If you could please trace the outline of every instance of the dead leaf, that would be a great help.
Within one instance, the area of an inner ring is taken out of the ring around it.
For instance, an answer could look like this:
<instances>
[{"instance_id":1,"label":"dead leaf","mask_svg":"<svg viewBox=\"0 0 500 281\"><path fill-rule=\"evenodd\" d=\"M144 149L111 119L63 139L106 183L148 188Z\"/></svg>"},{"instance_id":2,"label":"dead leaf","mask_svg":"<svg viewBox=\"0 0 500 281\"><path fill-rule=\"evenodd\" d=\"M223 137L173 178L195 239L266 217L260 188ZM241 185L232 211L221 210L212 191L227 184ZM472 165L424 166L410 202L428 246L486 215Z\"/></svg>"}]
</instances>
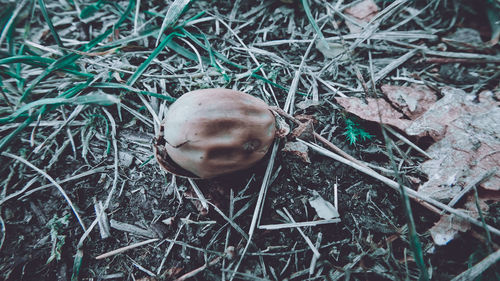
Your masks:
<instances>
[{"instance_id":1,"label":"dead leaf","mask_svg":"<svg viewBox=\"0 0 500 281\"><path fill-rule=\"evenodd\" d=\"M339 214L336 208L329 202L324 199L316 192L315 191L314 197L313 197L309 199L309 203L315 210L318 216L323 219L330 219L334 218L339 217Z\"/></svg>"},{"instance_id":2,"label":"dead leaf","mask_svg":"<svg viewBox=\"0 0 500 281\"><path fill-rule=\"evenodd\" d=\"M301 158L302 161L306 163L310 164L311 162L308 155L308 146L301 142L287 142L282 150L282 151L287 152L288 152Z\"/></svg>"},{"instance_id":3,"label":"dead leaf","mask_svg":"<svg viewBox=\"0 0 500 281\"><path fill-rule=\"evenodd\" d=\"M453 47L463 51L478 51L486 49L488 46L485 45L482 40L479 31L471 28L458 28L454 33L446 37L442 38L442 41Z\"/></svg>"},{"instance_id":4,"label":"dead leaf","mask_svg":"<svg viewBox=\"0 0 500 281\"><path fill-rule=\"evenodd\" d=\"M383 124L391 125L402 130L406 129L410 124L410 120L404 118L404 115L393 108L389 103L382 99L367 98L367 104L362 99L350 97L335 97L336 101L348 112L356 115L362 119L379 123L381 120Z\"/></svg>"},{"instance_id":5,"label":"dead leaf","mask_svg":"<svg viewBox=\"0 0 500 281\"><path fill-rule=\"evenodd\" d=\"M356 21L359 25L364 26L364 23L368 23L378 12L378 7L373 0L366 0L344 10L344 13L347 15L352 16L352 19ZM359 33L362 29L357 25L353 23L346 19L346 23L351 33Z\"/></svg>"},{"instance_id":6,"label":"dead leaf","mask_svg":"<svg viewBox=\"0 0 500 281\"><path fill-rule=\"evenodd\" d=\"M316 119L315 121L312 116L308 115L302 115L298 116L294 117L301 122L303 122L299 125L292 131L291 136L293 138L299 138L303 140L310 140L314 139L314 124L316 123Z\"/></svg>"},{"instance_id":7,"label":"dead leaf","mask_svg":"<svg viewBox=\"0 0 500 281\"><path fill-rule=\"evenodd\" d=\"M323 54L325 58L331 59L335 58L337 61L342 62L348 60L348 56L342 44L338 43L336 43L322 42L318 41L316 44L316 48ZM326 45L327 43L328 47L324 45Z\"/></svg>"},{"instance_id":8,"label":"dead leaf","mask_svg":"<svg viewBox=\"0 0 500 281\"><path fill-rule=\"evenodd\" d=\"M476 204L476 200L474 194L471 194L467 196L464 206L470 216L474 218L479 218L479 213ZM489 211L489 205L484 201L487 201L483 198L479 197L478 203L482 213L485 214Z\"/></svg>"},{"instance_id":9,"label":"dead leaf","mask_svg":"<svg viewBox=\"0 0 500 281\"><path fill-rule=\"evenodd\" d=\"M433 104L437 101L437 97L431 89L427 87L422 85L417 85L415 84L410 86L382 85L381 88L382 91L393 104L399 109L407 116L411 119L415 119L421 115Z\"/></svg>"},{"instance_id":10,"label":"dead leaf","mask_svg":"<svg viewBox=\"0 0 500 281\"><path fill-rule=\"evenodd\" d=\"M463 219L452 215L443 215L439 221L429 230L434 241L435 245L444 245L446 244L458 236L460 232L464 232L468 231L471 227L470 223ZM469 194L466 199L464 206L465 210L461 210L472 216L471 217L476 219L479 218L479 213L477 209L475 196L473 194ZM481 211L483 215L487 213L489 209L489 207L486 201L491 201L492 198L488 197L489 196L479 196L479 201L478 201ZM500 198L495 198L496 200L500 200Z\"/></svg>"},{"instance_id":11,"label":"dead leaf","mask_svg":"<svg viewBox=\"0 0 500 281\"><path fill-rule=\"evenodd\" d=\"M430 146L426 152L433 158L421 164L422 170L429 176L429 180L420 187L419 191L439 200L447 200L451 198L464 186L470 181L481 174L500 166L500 115L500 109L497 102L491 98L486 97L479 103L474 103L471 97L462 90L447 88L442 90L445 96L434 104L427 112L413 122L405 131L410 135L415 135L419 136L428 135L434 138L437 142ZM498 173L480 185L487 189L500 191L500 174Z\"/></svg>"},{"instance_id":12,"label":"dead leaf","mask_svg":"<svg viewBox=\"0 0 500 281\"><path fill-rule=\"evenodd\" d=\"M440 246L448 244L452 240L457 236L459 232L464 232L468 231L471 227L470 223L464 219L457 217L453 215L443 215L437 223L431 228L429 230L435 244Z\"/></svg>"},{"instance_id":13,"label":"dead leaf","mask_svg":"<svg viewBox=\"0 0 500 281\"><path fill-rule=\"evenodd\" d=\"M319 101L308 99L305 100L300 102L296 104L296 107L303 110L308 108L310 107L314 107L319 105L320 103Z\"/></svg>"},{"instance_id":14,"label":"dead leaf","mask_svg":"<svg viewBox=\"0 0 500 281\"><path fill-rule=\"evenodd\" d=\"M287 136L290 132L290 126L288 125L283 117L277 113L273 111L274 116L275 114L276 124L276 137L279 138L283 138Z\"/></svg>"},{"instance_id":15,"label":"dead leaf","mask_svg":"<svg viewBox=\"0 0 500 281\"><path fill-rule=\"evenodd\" d=\"M480 93L480 103L473 102L474 96L467 95L464 91L452 88L441 89L444 97L433 103L433 99L428 91L415 86L408 88L385 86L385 91L395 103L402 106L400 110L417 119L413 120L404 119L403 114L394 109L384 99L368 99L367 105L359 98L336 98L337 102L349 112L354 114L365 120L379 122L379 111L383 123L394 126L404 131L409 135L420 137L429 136L436 141L426 152L433 158L421 164L422 171L428 175L429 180L419 187L419 191L435 199L444 201L449 200L459 193L462 187L466 185L469 181L480 174L500 166L500 113L499 102L494 99L495 94L491 92ZM482 184L485 189L500 191L500 176L498 173Z\"/></svg>"}]
</instances>

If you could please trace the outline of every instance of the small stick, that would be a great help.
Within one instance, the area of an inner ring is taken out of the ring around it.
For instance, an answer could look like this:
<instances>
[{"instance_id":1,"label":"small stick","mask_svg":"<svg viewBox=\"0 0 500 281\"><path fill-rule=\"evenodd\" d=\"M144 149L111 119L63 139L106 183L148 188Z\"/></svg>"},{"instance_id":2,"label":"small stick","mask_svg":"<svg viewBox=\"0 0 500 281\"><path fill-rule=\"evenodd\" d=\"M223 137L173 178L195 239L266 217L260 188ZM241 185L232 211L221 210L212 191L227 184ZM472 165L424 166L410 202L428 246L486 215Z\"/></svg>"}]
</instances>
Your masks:
<instances>
[{"instance_id":1,"label":"small stick","mask_svg":"<svg viewBox=\"0 0 500 281\"><path fill-rule=\"evenodd\" d=\"M113 256L117 254L119 254L128 250L136 248L150 243L155 242L159 240L158 238L156 238L147 240L137 243L133 244L120 248L111 251L100 255L95 258L96 259L98 260Z\"/></svg>"},{"instance_id":2,"label":"small stick","mask_svg":"<svg viewBox=\"0 0 500 281\"><path fill-rule=\"evenodd\" d=\"M318 258L317 256L313 255L313 258L312 256L311 261L309 271L309 275L312 276L316 267L316 265ZM315 246L317 248L319 248L321 244L322 238L322 234L323 233L319 232L317 238Z\"/></svg>"},{"instance_id":3,"label":"small stick","mask_svg":"<svg viewBox=\"0 0 500 281\"><path fill-rule=\"evenodd\" d=\"M359 161L336 146L320 135L318 133L314 132L314 137L317 139L329 148L346 158L353 162L357 163L357 164L367 168L364 164ZM285 111L278 107L271 107L271 111L272 110L284 117L292 121L296 124L299 125L303 123L301 122L294 117L287 113Z\"/></svg>"},{"instance_id":4,"label":"small stick","mask_svg":"<svg viewBox=\"0 0 500 281\"><path fill-rule=\"evenodd\" d=\"M199 199L204 209L208 212L209 208L207 201L207 200L201 191L198 187L196 183L192 179L188 178L188 180L192 187Z\"/></svg>"},{"instance_id":5,"label":"small stick","mask_svg":"<svg viewBox=\"0 0 500 281\"><path fill-rule=\"evenodd\" d=\"M220 256L215 258L214 259L200 267L195 269L192 271L185 274L174 280L175 281L183 281L189 278L193 277L204 270L209 266L211 266L217 263L221 258Z\"/></svg>"},{"instance_id":6,"label":"small stick","mask_svg":"<svg viewBox=\"0 0 500 281\"><path fill-rule=\"evenodd\" d=\"M500 259L500 250L497 250L497 251L493 253L487 257L477 264L463 272L451 280L452 281L462 281L473 280L486 270L491 266L498 262Z\"/></svg>"},{"instance_id":7,"label":"small stick","mask_svg":"<svg viewBox=\"0 0 500 281\"><path fill-rule=\"evenodd\" d=\"M313 252L315 257L319 258L320 257L320 253L319 252L313 244L311 240L305 234L300 228L297 228L297 229L301 235L302 235L306 242L309 246ZM286 208L283 208L284 211L290 220L294 223L296 223L292 216Z\"/></svg>"},{"instance_id":8,"label":"small stick","mask_svg":"<svg viewBox=\"0 0 500 281\"><path fill-rule=\"evenodd\" d=\"M449 206L416 191L408 187L403 186L409 197L426 207L430 205L429 209L437 214L441 214L441 210L437 209L439 208L464 219L480 227L484 227L482 223L463 212L455 209ZM322 154L354 168L383 182L392 188L399 191L400 185L396 182L379 174L372 170L361 166L338 155L324 148L312 143L306 142L300 139L297 140L303 143ZM487 229L496 235L500 237L500 230L489 225L485 225Z\"/></svg>"},{"instance_id":9,"label":"small stick","mask_svg":"<svg viewBox=\"0 0 500 281\"><path fill-rule=\"evenodd\" d=\"M325 224L338 223L342 220L338 218L334 218L336 219L328 219L316 221L298 222L291 223L275 224L261 225L257 228L261 229L270 230L275 230L287 228L294 228L298 227L315 226Z\"/></svg>"},{"instance_id":10,"label":"small stick","mask_svg":"<svg viewBox=\"0 0 500 281\"><path fill-rule=\"evenodd\" d=\"M457 63L468 63L472 64L489 63L500 63L500 58L494 59L496 58L478 59L457 58L437 58L433 57L435 58L425 58L421 59L416 63L434 63L438 64Z\"/></svg>"}]
</instances>

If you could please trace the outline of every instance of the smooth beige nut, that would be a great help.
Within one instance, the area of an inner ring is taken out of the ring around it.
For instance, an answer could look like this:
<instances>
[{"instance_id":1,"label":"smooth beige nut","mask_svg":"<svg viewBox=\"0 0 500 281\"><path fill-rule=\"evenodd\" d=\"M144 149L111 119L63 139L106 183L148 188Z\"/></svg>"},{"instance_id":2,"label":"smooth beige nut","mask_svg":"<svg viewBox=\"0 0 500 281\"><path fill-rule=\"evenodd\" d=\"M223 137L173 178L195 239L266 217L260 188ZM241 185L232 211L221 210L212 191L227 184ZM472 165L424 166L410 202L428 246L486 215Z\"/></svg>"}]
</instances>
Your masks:
<instances>
[{"instance_id":1,"label":"smooth beige nut","mask_svg":"<svg viewBox=\"0 0 500 281\"><path fill-rule=\"evenodd\" d=\"M276 133L275 117L266 103L257 98L242 92L226 89L204 89L186 93L171 105L162 125L163 134L157 137L155 145L157 159L161 166L172 173L184 176L196 176L202 178L208 178L248 168L264 157L273 141ZM194 175L187 174L182 169L189 171Z\"/></svg>"}]
</instances>

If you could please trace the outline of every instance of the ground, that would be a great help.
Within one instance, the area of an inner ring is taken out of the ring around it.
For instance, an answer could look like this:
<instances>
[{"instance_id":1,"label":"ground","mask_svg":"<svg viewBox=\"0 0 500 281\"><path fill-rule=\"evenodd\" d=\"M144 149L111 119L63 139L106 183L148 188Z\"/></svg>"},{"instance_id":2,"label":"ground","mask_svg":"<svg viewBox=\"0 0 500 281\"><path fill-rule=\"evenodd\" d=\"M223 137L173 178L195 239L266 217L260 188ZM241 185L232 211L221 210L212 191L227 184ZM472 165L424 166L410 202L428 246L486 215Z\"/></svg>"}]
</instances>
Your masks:
<instances>
[{"instance_id":1,"label":"ground","mask_svg":"<svg viewBox=\"0 0 500 281\"><path fill-rule=\"evenodd\" d=\"M499 237L478 226L462 233L446 245L435 245L428 230L441 218L419 202L411 201L413 223L407 217L408 206L400 192L358 170L309 150L310 164L292 153L281 151L285 143L295 141L291 135L275 139L279 145L275 157L270 153L250 169L212 179L193 181L209 202L208 210L188 179L176 177L162 170L154 158L153 141L168 105L184 93L195 89L220 87L240 90L265 100L268 104L284 108L288 96L294 96L292 115L306 115L315 120L313 130L354 158L389 171L385 176L392 177L391 157L397 161L397 171L403 183L415 189L429 177L419 169L425 157L391 135L401 154L388 151L380 124L361 120L343 110L333 98L340 96L364 98L368 95L380 96L380 86L420 84L438 90L444 86L462 89L473 98L483 91L494 91L498 100L499 48L494 39L496 32L487 11L495 8L495 1L375 1L381 20L374 17L363 33L354 33L346 24L347 9L363 1L283 1L273 0L231 1L54 1L2 1L0 49L0 150L2 154L0 206L0 280L9 280L225 280L381 280L425 280L414 251L421 253L428 277L434 280L450 280L498 249ZM270 230L258 226L288 223L287 211L296 222L312 222L322 220L308 201L316 196L337 204L341 222ZM445 39L465 28L477 31L479 41L451 43ZM499 229L500 203L491 201L483 222ZM262 206L256 206L269 163L273 164ZM494 280L500 276L498 264L482 271L481 280ZM350 121L370 138L348 139ZM424 150L434 142L428 137L408 137ZM387 66L413 50L419 50L382 75ZM316 259L305 237L309 239L321 255ZM131 245L138 246L116 254L111 251ZM252 228L256 208L259 219L256 228ZM413 225L419 236L410 236ZM418 239L420 250L411 246ZM321 44L330 44L326 51ZM466 53L468 57L453 56Z\"/></svg>"}]
</instances>

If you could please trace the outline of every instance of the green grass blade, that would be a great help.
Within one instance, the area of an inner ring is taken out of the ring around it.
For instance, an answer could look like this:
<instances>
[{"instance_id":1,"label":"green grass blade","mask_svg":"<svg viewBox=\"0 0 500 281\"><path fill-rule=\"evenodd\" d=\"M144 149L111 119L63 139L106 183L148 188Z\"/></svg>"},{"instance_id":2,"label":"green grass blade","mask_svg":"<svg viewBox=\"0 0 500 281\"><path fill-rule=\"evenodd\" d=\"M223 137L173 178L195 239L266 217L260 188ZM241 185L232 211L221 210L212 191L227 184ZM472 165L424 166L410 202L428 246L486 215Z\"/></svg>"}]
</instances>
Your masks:
<instances>
[{"instance_id":1,"label":"green grass blade","mask_svg":"<svg viewBox=\"0 0 500 281\"><path fill-rule=\"evenodd\" d=\"M25 113L34 108L45 105L52 105L75 104L94 104L106 106L112 105L121 102L118 98L112 95L106 94L93 94L89 95L86 95L73 98L62 97L41 99L22 106L13 113L8 116L4 118L0 118L0 124L11 122Z\"/></svg>"},{"instance_id":2,"label":"green grass blade","mask_svg":"<svg viewBox=\"0 0 500 281\"><path fill-rule=\"evenodd\" d=\"M150 55L137 69L129 79L128 79L126 84L131 87L143 73L150 64L154 58L156 58L159 54L166 46L171 40L174 36L182 36L181 34L174 32L165 37L163 40L155 49Z\"/></svg>"},{"instance_id":3,"label":"green grass blade","mask_svg":"<svg viewBox=\"0 0 500 281\"><path fill-rule=\"evenodd\" d=\"M167 43L168 47L180 55L195 62L198 62L198 58L196 54L183 47L177 43L173 41L171 41ZM208 64L210 63L210 59L203 56L201 56L201 59L204 64Z\"/></svg>"},{"instance_id":4,"label":"green grass blade","mask_svg":"<svg viewBox=\"0 0 500 281\"><path fill-rule=\"evenodd\" d=\"M317 34L320 41L320 44L325 45L323 46L327 49L330 49L329 45L327 43L323 34L318 26L315 21L313 16L311 12L308 0L301 0L304 10L309 21L311 25Z\"/></svg>"},{"instance_id":5,"label":"green grass blade","mask_svg":"<svg viewBox=\"0 0 500 281\"><path fill-rule=\"evenodd\" d=\"M430 280L426 265L424 260L422 247L417 233L414 219L412 211L410 199L403 185L403 182L393 155L391 146L391 142L383 126L381 127L386 146L386 149L390 159L390 163L395 175L400 188L400 192L403 203L406 216L407 220L409 241L411 250L412 250L415 261L420 271L419 281L426 281Z\"/></svg>"},{"instance_id":6,"label":"green grass blade","mask_svg":"<svg viewBox=\"0 0 500 281\"><path fill-rule=\"evenodd\" d=\"M21 132L35 120L40 116L56 108L56 106L43 105L40 109L33 113L18 127L8 135L0 140L0 152L2 152L17 134ZM83 83L78 84L66 91L62 93L59 97L64 97L68 98L72 97L81 91L89 86L90 80Z\"/></svg>"},{"instance_id":7,"label":"green grass blade","mask_svg":"<svg viewBox=\"0 0 500 281\"><path fill-rule=\"evenodd\" d=\"M96 12L102 7L103 0L102 0L97 1L97 2L83 8L80 13L80 18L83 19L87 18L91 16Z\"/></svg>"},{"instance_id":8,"label":"green grass blade","mask_svg":"<svg viewBox=\"0 0 500 281\"><path fill-rule=\"evenodd\" d=\"M168 29L173 27L185 11L187 11L192 0L175 0L170 6L168 9L161 26L159 31L155 45L156 46L158 46L158 44L161 38L163 33Z\"/></svg>"},{"instance_id":9,"label":"green grass blade","mask_svg":"<svg viewBox=\"0 0 500 281\"><path fill-rule=\"evenodd\" d=\"M174 102L176 99L172 97L163 95L156 93L145 91L140 90L127 85L116 83L111 83L107 82L109 83L96 83L91 86L92 88L111 89L119 89L128 91L144 95L151 96L170 102Z\"/></svg>"},{"instance_id":10,"label":"green grass blade","mask_svg":"<svg viewBox=\"0 0 500 281\"><path fill-rule=\"evenodd\" d=\"M64 48L64 45L61 40L57 32L54 27L50 17L48 13L45 5L44 0L38 0L38 3L40 7L42 14L48 25L52 35L54 38L57 44L60 48Z\"/></svg>"},{"instance_id":11,"label":"green grass blade","mask_svg":"<svg viewBox=\"0 0 500 281\"><path fill-rule=\"evenodd\" d=\"M12 32L14 25L13 23L18 14L25 2L22 2L17 8L14 3L4 4L2 4L3 9L0 12L0 31L1 29L0 36L0 47L2 44L4 39Z\"/></svg>"},{"instance_id":12,"label":"green grass blade","mask_svg":"<svg viewBox=\"0 0 500 281\"><path fill-rule=\"evenodd\" d=\"M65 67L70 64L71 64L81 57L81 55L72 53L62 57L50 65L36 78L33 81L30 85L24 92L19 102L23 102L30 94L33 89L43 80L47 77L54 71ZM135 4L135 0L130 0L129 5L118 21L113 28L109 28L102 34L85 45L78 49L84 52L88 51L110 35L114 28L118 28L126 19L130 13Z\"/></svg>"},{"instance_id":13,"label":"green grass blade","mask_svg":"<svg viewBox=\"0 0 500 281\"><path fill-rule=\"evenodd\" d=\"M231 61L226 57L222 54L215 51L213 51L213 55L214 55L223 62L228 64L239 69L247 69L245 66L235 63ZM196 36L184 29L181 29L182 33L188 37L190 39L196 44L207 51L209 51L209 50L206 45L206 44L199 40ZM199 36L205 38L205 35L201 35Z\"/></svg>"},{"instance_id":14,"label":"green grass blade","mask_svg":"<svg viewBox=\"0 0 500 281\"><path fill-rule=\"evenodd\" d=\"M44 68L46 68L57 61L53 59L40 57L38 56L19 55L17 56L7 57L0 60L0 65L5 64L10 64L23 63ZM73 64L68 64L68 65L59 69L59 70L75 75L85 77L93 77L93 74L79 72L77 67ZM15 71L18 72L20 71Z\"/></svg>"}]
</instances>

